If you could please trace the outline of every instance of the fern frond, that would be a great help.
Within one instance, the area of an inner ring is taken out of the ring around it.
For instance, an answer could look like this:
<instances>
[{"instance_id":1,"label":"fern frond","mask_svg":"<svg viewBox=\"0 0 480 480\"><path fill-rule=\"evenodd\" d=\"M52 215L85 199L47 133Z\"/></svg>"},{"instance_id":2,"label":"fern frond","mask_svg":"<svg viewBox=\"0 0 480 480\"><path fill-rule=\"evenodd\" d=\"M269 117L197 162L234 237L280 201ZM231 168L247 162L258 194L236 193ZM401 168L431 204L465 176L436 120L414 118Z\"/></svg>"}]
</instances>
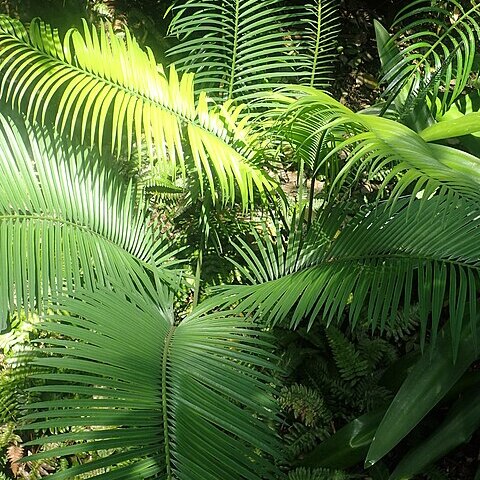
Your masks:
<instances>
[{"instance_id":1,"label":"fern frond","mask_svg":"<svg viewBox=\"0 0 480 480\"><path fill-rule=\"evenodd\" d=\"M306 427L303 423L296 422L289 426L288 430L282 433L282 439L285 445L287 457L293 460L297 459L302 454L311 450L320 442L326 439L330 434L329 430L323 426Z\"/></svg>"},{"instance_id":2,"label":"fern frond","mask_svg":"<svg viewBox=\"0 0 480 480\"><path fill-rule=\"evenodd\" d=\"M396 341L405 340L407 336L412 335L416 331L419 324L419 310L417 305L413 305L406 311L400 309L390 323L385 325L385 334L387 338L392 338Z\"/></svg>"},{"instance_id":3,"label":"fern frond","mask_svg":"<svg viewBox=\"0 0 480 480\"><path fill-rule=\"evenodd\" d=\"M15 433L15 426L16 426L14 422L9 422L0 426L0 449L2 449L13 443L19 443L23 440Z\"/></svg>"},{"instance_id":4,"label":"fern frond","mask_svg":"<svg viewBox=\"0 0 480 480\"><path fill-rule=\"evenodd\" d=\"M335 362L342 378L353 385L359 380L367 374L369 367L368 362L360 357L360 352L356 350L354 346L345 336L340 330L332 325L330 325L326 330L326 334L330 345Z\"/></svg>"},{"instance_id":5,"label":"fern frond","mask_svg":"<svg viewBox=\"0 0 480 480\"><path fill-rule=\"evenodd\" d=\"M318 423L323 424L330 422L332 418L332 414L328 409L323 398L319 392L312 388L302 385L294 384L282 389L279 401L282 408L286 411L292 411L296 419L300 420L307 426L312 426Z\"/></svg>"},{"instance_id":6,"label":"fern frond","mask_svg":"<svg viewBox=\"0 0 480 480\"><path fill-rule=\"evenodd\" d=\"M97 30L84 23L84 31L69 30L62 43L56 30L36 19L31 22L28 32L18 21L0 15L0 96L13 105L24 107L29 117L43 119L53 111L56 127L60 132L73 134L80 130L82 139L87 138L101 150L105 141L120 153L125 146L129 157L134 145L138 148L145 142L152 161L167 161L179 166L184 175L194 175L201 195L208 184L214 201L233 203L239 194L245 209L252 202L256 188L261 192L272 188L273 183L259 165L250 146L253 141L246 125L236 123L241 110L228 103L214 110L210 109L205 95L194 96L192 74L186 74L179 78L173 66L167 76L161 65L157 65L151 51L144 52L126 30L126 44L111 32L108 36L104 28Z\"/></svg>"},{"instance_id":7,"label":"fern frond","mask_svg":"<svg viewBox=\"0 0 480 480\"><path fill-rule=\"evenodd\" d=\"M288 480L348 480L352 477L346 473L339 470L326 469L326 468L307 469L302 467L290 472L288 476Z\"/></svg>"}]
</instances>

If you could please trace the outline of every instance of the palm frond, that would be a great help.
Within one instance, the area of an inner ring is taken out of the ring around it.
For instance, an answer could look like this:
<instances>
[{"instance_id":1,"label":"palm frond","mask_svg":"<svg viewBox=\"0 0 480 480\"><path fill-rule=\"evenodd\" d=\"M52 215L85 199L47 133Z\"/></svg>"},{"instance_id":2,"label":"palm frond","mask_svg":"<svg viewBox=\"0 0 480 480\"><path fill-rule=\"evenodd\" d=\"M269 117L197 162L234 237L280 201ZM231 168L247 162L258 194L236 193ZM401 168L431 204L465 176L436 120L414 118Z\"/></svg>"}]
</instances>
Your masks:
<instances>
[{"instance_id":1,"label":"palm frond","mask_svg":"<svg viewBox=\"0 0 480 480\"><path fill-rule=\"evenodd\" d=\"M4 329L7 311L17 308L36 309L50 293L65 289L70 293L80 286L91 289L99 285L108 285L107 275L118 280L125 279L139 268L147 268L167 282L176 282L177 274L167 270L172 264L171 253L154 225L149 226L149 222L142 210L135 207L135 192L132 185L124 185L114 171L107 171L95 154L87 149L76 147L49 134L47 130L34 126L21 127L10 118L0 114L0 243L0 330Z\"/></svg>"},{"instance_id":2,"label":"palm frond","mask_svg":"<svg viewBox=\"0 0 480 480\"><path fill-rule=\"evenodd\" d=\"M454 348L458 347L459 337L465 314L473 324L476 320L475 313L476 285L480 273L479 252L477 238L480 234L480 218L476 204L452 195L441 195L422 200L400 199L393 205L383 205L360 214L344 224L344 216L336 220L335 210L320 220L319 229L325 224L330 241L319 241L319 234L314 231L295 254L295 268L279 275L275 274L266 279L263 271L278 272L288 253L288 248L268 245L268 236L258 248L263 251L283 249L283 258L270 254L262 257L244 245L247 266L253 274L253 286L245 285L223 287L218 295L211 300L210 305L237 304L239 309L255 313L256 317L272 323L288 322L292 328L307 319L310 326L320 312L327 323L341 317L348 306L349 321L355 326L365 306L369 324L374 328L394 321L399 306L404 303L406 312L412 300L418 300L422 341L430 325L435 340L445 299L448 299L450 323Z\"/></svg>"},{"instance_id":3,"label":"palm frond","mask_svg":"<svg viewBox=\"0 0 480 480\"><path fill-rule=\"evenodd\" d=\"M180 43L171 49L169 54L179 58L174 62L180 71L195 71L198 88L204 90L218 102L233 98L238 102L249 102L259 98L259 93L271 90L287 83L305 82L309 85L326 87L331 79L333 52L337 30L337 13L333 1L314 1L303 6L287 6L279 0L238 0L226 2L215 0L206 1L184 0L174 4L175 15L170 26L170 33L178 38ZM268 100L257 102L256 107L268 106Z\"/></svg>"},{"instance_id":4,"label":"palm frond","mask_svg":"<svg viewBox=\"0 0 480 480\"><path fill-rule=\"evenodd\" d=\"M399 50L383 67L384 73L382 81L387 85L383 95L389 105L403 89L408 89L408 94L405 101L407 114L418 102L424 101L427 96L433 105L439 99L439 111L443 112L450 107L463 91L468 82L474 63L476 50L480 37L480 4L473 3L469 8L465 7L458 0L450 0L443 2L432 2L428 0L415 0L402 10L394 23L394 27L400 27L390 41L392 46L397 44Z\"/></svg>"},{"instance_id":5,"label":"palm frond","mask_svg":"<svg viewBox=\"0 0 480 480\"><path fill-rule=\"evenodd\" d=\"M245 124L236 123L241 110L228 103L213 110L209 106L205 94L195 98L193 90L193 74L184 74L180 80L173 66L167 76L161 65L157 65L151 51L143 51L127 31L125 43L114 35L110 27L108 36L103 27L98 31L85 23L83 33L73 29L68 31L62 43L56 31L37 19L32 21L28 32L18 21L0 15L0 95L13 105L24 107L28 115L34 118L41 117L43 122L47 114L54 112L56 126L61 133L79 133L101 149L106 142L119 153L125 146L129 157L134 144L138 147L145 142L152 161L170 161L174 165L179 164L183 173L196 178L200 193L207 184L214 200L235 202L238 192L245 209L253 199L255 190L262 192L272 187L272 182L260 166L250 145L253 141Z\"/></svg>"},{"instance_id":6,"label":"palm frond","mask_svg":"<svg viewBox=\"0 0 480 480\"><path fill-rule=\"evenodd\" d=\"M323 143L326 139L330 142L336 142L336 146L323 159L319 165L336 161L340 152L349 152L348 156L337 176L331 180L332 185L338 187L353 173L358 177L367 173L370 179L383 170L388 170L380 190L393 181L397 182L390 199L394 200L409 188L413 190L413 196L423 190L426 197L437 189L443 187L468 198L478 200L480 180L480 159L473 155L450 147L426 142L420 134L393 120L365 113L355 113L326 94L317 90L297 87L295 91L304 95L294 102L291 98L285 97L287 119L279 125L281 133L294 144L300 155L308 155L312 148Z\"/></svg>"},{"instance_id":7,"label":"palm frond","mask_svg":"<svg viewBox=\"0 0 480 480\"><path fill-rule=\"evenodd\" d=\"M93 472L98 468L107 468L107 473L94 477L104 479L149 478L227 480L247 479L254 480L278 478L271 460L279 454L275 437L276 407L273 397L271 371L274 367L269 338L246 320L226 313L206 316L192 315L177 325L173 317L171 300L164 291L135 293L117 286L114 291L104 289L59 300L62 309L68 311L70 316L50 316L40 327L51 335L38 350L36 362L49 372L39 376L47 383L33 390L48 393L55 392L64 398L28 405L32 412L25 417L28 429L67 429L65 433L46 436L30 443L36 445L52 444L54 448L28 458L34 459L75 454L79 452L109 452L96 460L51 475L52 480L70 479L81 473Z\"/></svg>"}]
</instances>

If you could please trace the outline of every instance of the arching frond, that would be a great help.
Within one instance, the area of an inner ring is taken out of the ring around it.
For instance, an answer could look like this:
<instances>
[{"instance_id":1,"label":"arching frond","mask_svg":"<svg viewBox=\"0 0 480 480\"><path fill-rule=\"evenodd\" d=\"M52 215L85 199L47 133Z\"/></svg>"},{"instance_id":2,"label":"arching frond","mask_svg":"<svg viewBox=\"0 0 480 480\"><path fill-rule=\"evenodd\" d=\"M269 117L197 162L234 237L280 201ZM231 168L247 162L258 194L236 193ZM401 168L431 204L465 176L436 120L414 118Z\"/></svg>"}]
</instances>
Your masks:
<instances>
[{"instance_id":1,"label":"arching frond","mask_svg":"<svg viewBox=\"0 0 480 480\"><path fill-rule=\"evenodd\" d=\"M215 0L207 1L183 0L176 3L174 7L175 16L170 26L170 33L178 38L180 43L169 51L170 55L177 57L175 63L180 71L195 71L198 88L204 90L218 102L233 98L238 102L249 102L259 98L259 92L265 92L288 83L304 82L308 85L326 87L331 79L331 72L334 55L333 48L337 32L337 12L333 1L316 0L303 6L287 6L279 0L234 0L226 2ZM258 102L258 106L266 106L268 101Z\"/></svg>"},{"instance_id":2,"label":"arching frond","mask_svg":"<svg viewBox=\"0 0 480 480\"><path fill-rule=\"evenodd\" d=\"M311 325L319 313L328 323L341 316L348 306L350 322L355 325L363 308L367 308L368 319L373 328L385 325L394 318L400 303L408 309L412 299L418 300L422 337L424 341L428 325L432 328L434 341L445 299L448 299L450 322L454 347L458 346L464 313L475 323L475 309L476 287L480 271L479 257L480 215L475 203L449 195L439 195L425 200L398 200L396 204L374 208L355 217L343 226L345 216L337 216L335 210L322 219L303 244L299 244L295 254L265 238L258 247L266 255L259 255L243 244L244 256L253 286L246 285L223 287L218 295L210 302L215 305L238 304L239 309L255 312L256 316L272 323L287 321L293 328L306 318ZM288 257L296 259L294 265L286 271L282 267ZM471 302L470 311L465 313L467 301ZM274 253L280 248L282 255Z\"/></svg>"},{"instance_id":3,"label":"arching frond","mask_svg":"<svg viewBox=\"0 0 480 480\"><path fill-rule=\"evenodd\" d=\"M460 1L450 0L443 2L432 2L428 0L414 0L397 15L394 27L400 27L390 41L392 46L396 44L399 49L383 67L384 71L383 81L387 85L383 96L389 105L402 89L407 88L408 92L404 108L407 112L415 107L417 101L424 102L427 96L434 105L436 99L439 99L439 109L442 113L458 98L467 84L473 67L476 50L480 37L480 4L474 2L468 7L464 7Z\"/></svg>"},{"instance_id":4,"label":"arching frond","mask_svg":"<svg viewBox=\"0 0 480 480\"><path fill-rule=\"evenodd\" d=\"M109 285L108 277L125 280L140 267L150 269L166 281L175 281L176 275L166 269L170 263L170 255L159 234L141 211L135 208L135 192L132 185L124 185L114 171L107 172L93 152L63 142L43 129L33 126L22 128L10 118L0 115L0 265L0 330L4 329L7 312L15 308L38 308L46 297L52 292L64 289L71 293L80 286L91 289L99 285Z\"/></svg>"},{"instance_id":5,"label":"arching frond","mask_svg":"<svg viewBox=\"0 0 480 480\"><path fill-rule=\"evenodd\" d=\"M61 394L63 398L30 404L26 428L57 429L66 432L34 440L31 445L52 445L52 449L28 459L70 455L80 452L91 452L94 460L51 475L52 480L70 479L79 474L105 468L107 473L97 474L94 478L111 479L134 479L159 478L183 480L236 480L240 478L254 480L278 478L271 459L279 455L275 432L276 408L272 388L272 349L268 337L243 318L222 314L188 317L178 325L174 322L171 301L163 292L138 294L116 287L115 291L101 290L58 301L71 316L51 316L40 327L50 334L45 346L38 349L36 362L49 372L40 376L46 385L35 387L35 391Z\"/></svg>"},{"instance_id":6,"label":"arching frond","mask_svg":"<svg viewBox=\"0 0 480 480\"><path fill-rule=\"evenodd\" d=\"M296 89L304 95L296 101L286 98L284 102L290 102L287 112L287 121L279 124L282 132L296 147L299 151L309 153L312 146L320 144L325 135L330 142L336 140L337 146L322 159L324 164L335 161L338 154L345 151L350 152L336 178L331 180L334 185L340 185L353 173L358 177L367 173L371 178L382 170L387 170L383 187L395 178L396 186L390 199L394 200L408 188L413 189L413 196L424 189L426 197L440 187L444 187L458 194L475 200L479 199L480 173L480 159L466 152L446 146L426 142L422 135L393 120L365 113L355 113L326 94L313 89Z\"/></svg>"},{"instance_id":7,"label":"arching frond","mask_svg":"<svg viewBox=\"0 0 480 480\"><path fill-rule=\"evenodd\" d=\"M144 52L127 31L125 43L114 35L111 28L108 35L103 28L98 31L85 25L83 33L73 29L68 31L62 43L56 31L37 19L32 21L28 32L18 21L0 15L0 96L15 106L23 106L30 117L43 119L53 111L57 128L63 133L79 132L100 148L106 142L119 152L126 146L129 156L132 148L145 142L151 159L179 164L183 173L196 178L200 194L204 193L205 184L209 187L213 201L234 202L238 195L245 209L252 202L256 189L261 193L272 187L272 182L259 165L250 146L253 140L245 123L236 123L241 110L228 103L211 110L205 95L195 98L193 90L193 74L185 74L180 79L172 66L168 76L156 62L151 51Z\"/></svg>"}]
</instances>

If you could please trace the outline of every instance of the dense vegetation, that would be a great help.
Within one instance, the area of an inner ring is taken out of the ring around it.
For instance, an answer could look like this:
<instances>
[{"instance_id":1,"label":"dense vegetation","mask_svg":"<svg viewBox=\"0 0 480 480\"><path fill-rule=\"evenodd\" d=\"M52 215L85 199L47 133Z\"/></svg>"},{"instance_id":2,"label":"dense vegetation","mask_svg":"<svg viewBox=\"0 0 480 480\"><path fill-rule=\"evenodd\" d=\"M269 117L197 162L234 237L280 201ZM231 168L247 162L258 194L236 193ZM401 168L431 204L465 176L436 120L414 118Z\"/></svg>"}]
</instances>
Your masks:
<instances>
[{"instance_id":1,"label":"dense vegetation","mask_svg":"<svg viewBox=\"0 0 480 480\"><path fill-rule=\"evenodd\" d=\"M150 479L207 480L480 479L477 461L480 420L479 331L478 293L480 277L480 143L479 82L480 4L473 0L412 0L396 7L394 24L372 22L377 52L365 51L347 41L345 5L337 1L215 0L58 2L52 0L41 6L35 2L0 1L0 311L0 479ZM373 69L357 79L370 93L359 102L339 71L351 77L366 58ZM48 25L63 12L57 26Z\"/></svg>"}]
</instances>

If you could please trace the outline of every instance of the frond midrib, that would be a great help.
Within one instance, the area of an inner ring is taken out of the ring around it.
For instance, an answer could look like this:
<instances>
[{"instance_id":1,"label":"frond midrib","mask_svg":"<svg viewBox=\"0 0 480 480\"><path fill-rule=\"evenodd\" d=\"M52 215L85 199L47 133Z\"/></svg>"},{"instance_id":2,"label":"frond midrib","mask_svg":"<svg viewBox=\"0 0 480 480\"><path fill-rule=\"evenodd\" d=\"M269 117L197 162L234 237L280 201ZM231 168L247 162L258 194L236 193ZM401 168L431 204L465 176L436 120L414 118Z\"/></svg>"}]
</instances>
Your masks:
<instances>
[{"instance_id":1,"label":"frond midrib","mask_svg":"<svg viewBox=\"0 0 480 480\"><path fill-rule=\"evenodd\" d=\"M480 270L480 265L474 265L456 260L440 258L429 255L410 254L399 252L393 253L386 253L357 255L341 256L323 259L305 266L289 274L290 275L300 274L312 269L321 268L327 266L332 266L338 264L356 262L361 267L361 262L367 260L382 260L386 261L391 260L400 260L413 261L440 262L461 267Z\"/></svg>"},{"instance_id":2,"label":"frond midrib","mask_svg":"<svg viewBox=\"0 0 480 480\"><path fill-rule=\"evenodd\" d=\"M203 131L212 135L217 139L222 140L211 130L206 128L198 121L183 114L183 113L165 105L137 91L130 89L124 85L116 83L109 79L90 71L81 68L77 66L62 60L57 57L51 56L44 52L35 48L31 44L21 41L17 38L7 33L0 33L0 37L3 35L14 40L17 44L34 51L37 53L37 57L42 57L48 59L52 64L56 64L70 69L83 75L86 75L95 80L103 83L117 89L142 101L169 113L181 120L185 124L190 124ZM226 143L232 148L236 151L236 150L230 143ZM164 77L168 80L167 76Z\"/></svg>"},{"instance_id":3,"label":"frond midrib","mask_svg":"<svg viewBox=\"0 0 480 480\"><path fill-rule=\"evenodd\" d=\"M133 256L140 264L151 269L152 265L146 260L136 255L120 244L114 241L107 236L103 235L90 227L84 224L64 219L64 218L47 215L37 214L0 214L0 222L7 220L15 220L21 222L24 220L34 220L69 226L75 229L82 230L93 237L100 238L103 242L107 243L124 252L129 256Z\"/></svg>"},{"instance_id":4,"label":"frond midrib","mask_svg":"<svg viewBox=\"0 0 480 480\"><path fill-rule=\"evenodd\" d=\"M421 59L417 62L416 67L412 72L412 73L408 75L407 79L413 78L415 72L419 70L420 66L424 66L427 59L435 50L438 46L443 44L443 40L448 37L451 31L459 28L459 25L463 24L464 20L470 18L471 13L475 12L480 8L480 4L475 5L465 13L458 18L457 18L455 22L450 25L445 31L430 47L425 54L422 55Z\"/></svg>"},{"instance_id":5,"label":"frond midrib","mask_svg":"<svg viewBox=\"0 0 480 480\"><path fill-rule=\"evenodd\" d=\"M310 83L310 87L314 87L315 81L315 75L319 54L321 34L322 18L322 1L318 1L317 10L317 23L315 43L315 47L313 51L313 62L311 75L309 85Z\"/></svg>"},{"instance_id":6,"label":"frond midrib","mask_svg":"<svg viewBox=\"0 0 480 480\"><path fill-rule=\"evenodd\" d=\"M161 388L162 408L163 424L164 436L163 434L164 442L164 447L166 471L166 480L173 480L172 471L172 464L170 448L170 434L169 430L170 428L168 414L167 382L167 377L168 373L167 370L171 345L176 330L176 326L172 325L165 339L162 359L161 374Z\"/></svg>"},{"instance_id":7,"label":"frond midrib","mask_svg":"<svg viewBox=\"0 0 480 480\"><path fill-rule=\"evenodd\" d=\"M233 95L233 89L235 81L236 66L236 62L238 50L239 21L239 4L240 0L235 0L235 20L233 37L232 54L232 62L230 74L228 99L231 99Z\"/></svg>"}]
</instances>

